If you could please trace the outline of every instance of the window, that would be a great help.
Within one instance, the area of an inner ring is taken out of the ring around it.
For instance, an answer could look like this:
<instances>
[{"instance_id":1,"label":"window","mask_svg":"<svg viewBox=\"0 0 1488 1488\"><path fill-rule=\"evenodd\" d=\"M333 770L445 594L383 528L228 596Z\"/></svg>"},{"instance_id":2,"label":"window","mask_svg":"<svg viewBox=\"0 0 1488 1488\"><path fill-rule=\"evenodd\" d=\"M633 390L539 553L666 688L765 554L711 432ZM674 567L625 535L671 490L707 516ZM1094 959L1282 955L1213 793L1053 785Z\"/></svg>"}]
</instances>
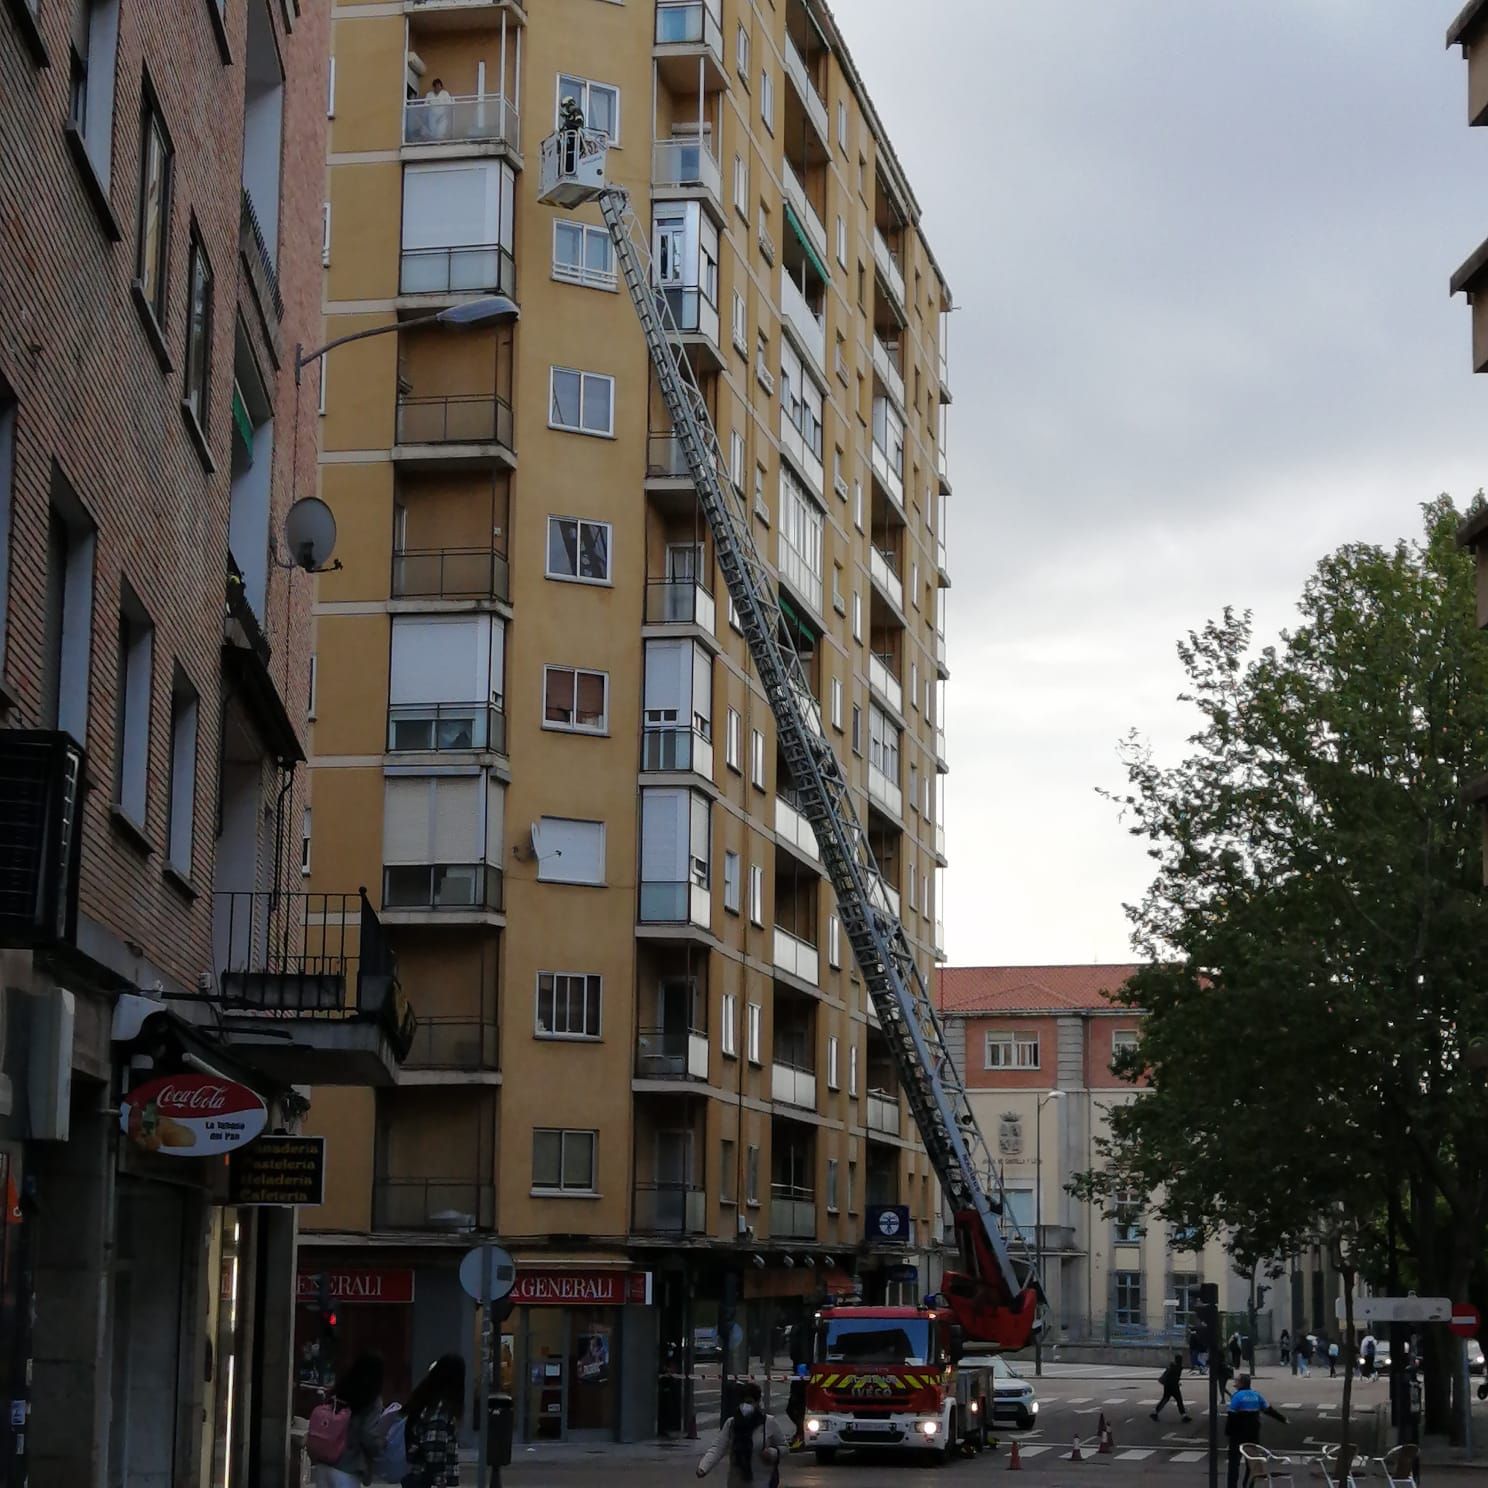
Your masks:
<instances>
[{"instance_id":1,"label":"window","mask_svg":"<svg viewBox=\"0 0 1488 1488\"><path fill-rule=\"evenodd\" d=\"M326 115L328 119L333 119L335 115L336 75L336 58L332 55L329 60L327 83L327 96ZM220 0L220 3L225 6L226 0ZM219 0L213 0L214 4L219 3Z\"/></svg>"},{"instance_id":2,"label":"window","mask_svg":"<svg viewBox=\"0 0 1488 1488\"><path fill-rule=\"evenodd\" d=\"M841 679L835 677L831 679L830 698L830 716L833 727L840 733L843 729L843 687Z\"/></svg>"},{"instance_id":3,"label":"window","mask_svg":"<svg viewBox=\"0 0 1488 1488\"><path fill-rule=\"evenodd\" d=\"M555 107L555 129L558 125L563 99L571 98L577 101L588 129L606 134L612 144L620 144L620 96L618 88L575 76L560 75L558 79L558 95Z\"/></svg>"},{"instance_id":4,"label":"window","mask_svg":"<svg viewBox=\"0 0 1488 1488\"><path fill-rule=\"evenodd\" d=\"M388 691L388 751L467 751L505 748L500 716L504 684L505 622L500 617L471 613L439 615L397 615L392 618Z\"/></svg>"},{"instance_id":5,"label":"window","mask_svg":"<svg viewBox=\"0 0 1488 1488\"><path fill-rule=\"evenodd\" d=\"M900 732L888 716L875 705L869 705L869 764L897 786L900 778Z\"/></svg>"},{"instance_id":6,"label":"window","mask_svg":"<svg viewBox=\"0 0 1488 1488\"><path fill-rule=\"evenodd\" d=\"M741 771L741 717L735 709L728 708L726 720L725 761L727 767L737 772Z\"/></svg>"},{"instance_id":7,"label":"window","mask_svg":"<svg viewBox=\"0 0 1488 1488\"><path fill-rule=\"evenodd\" d=\"M115 70L119 19L119 0L74 0L70 60L69 126L75 132L98 183L106 195L110 182Z\"/></svg>"},{"instance_id":8,"label":"window","mask_svg":"<svg viewBox=\"0 0 1488 1488\"><path fill-rule=\"evenodd\" d=\"M15 471L15 433L17 405L4 380L0 377L0 663L5 653L10 555L11 516Z\"/></svg>"},{"instance_id":9,"label":"window","mask_svg":"<svg viewBox=\"0 0 1488 1488\"><path fill-rule=\"evenodd\" d=\"M1119 1243L1135 1243L1141 1239L1144 1229L1141 1218L1144 1207L1143 1199L1140 1193L1133 1189L1118 1190L1115 1196L1113 1219L1113 1238Z\"/></svg>"},{"instance_id":10,"label":"window","mask_svg":"<svg viewBox=\"0 0 1488 1488\"><path fill-rule=\"evenodd\" d=\"M736 34L736 69L741 79L747 83L749 75L750 61L750 35L746 26L741 22L738 26Z\"/></svg>"},{"instance_id":11,"label":"window","mask_svg":"<svg viewBox=\"0 0 1488 1488\"><path fill-rule=\"evenodd\" d=\"M546 574L549 578L601 583L610 583L610 562L612 529L609 523L577 518L549 516L548 523Z\"/></svg>"},{"instance_id":12,"label":"window","mask_svg":"<svg viewBox=\"0 0 1488 1488\"><path fill-rule=\"evenodd\" d=\"M834 1158L828 1158L826 1168L826 1206L829 1213L837 1213L839 1208L839 1161Z\"/></svg>"},{"instance_id":13,"label":"window","mask_svg":"<svg viewBox=\"0 0 1488 1488\"><path fill-rule=\"evenodd\" d=\"M917 869L912 865L908 868L907 881L907 894L909 909L918 910L917 887Z\"/></svg>"},{"instance_id":14,"label":"window","mask_svg":"<svg viewBox=\"0 0 1488 1488\"><path fill-rule=\"evenodd\" d=\"M1174 1272L1171 1277L1169 1294L1173 1297L1176 1303L1173 1320L1176 1325L1186 1326L1193 1317L1200 1303L1199 1290L1202 1284L1200 1274L1191 1272Z\"/></svg>"},{"instance_id":15,"label":"window","mask_svg":"<svg viewBox=\"0 0 1488 1488\"><path fill-rule=\"evenodd\" d=\"M735 349L747 357L748 353L747 308L744 295L736 289L733 294L732 309L732 338ZM736 484L743 491L742 470Z\"/></svg>"},{"instance_id":16,"label":"window","mask_svg":"<svg viewBox=\"0 0 1488 1488\"><path fill-rule=\"evenodd\" d=\"M908 793L911 810L918 811L919 807L918 784L918 772L917 765L911 761L908 768Z\"/></svg>"},{"instance_id":17,"label":"window","mask_svg":"<svg viewBox=\"0 0 1488 1488\"><path fill-rule=\"evenodd\" d=\"M740 909L741 873L740 875L741 859L738 853L726 850L724 856L723 883L723 896L724 908L730 912L737 914Z\"/></svg>"},{"instance_id":18,"label":"window","mask_svg":"<svg viewBox=\"0 0 1488 1488\"><path fill-rule=\"evenodd\" d=\"M823 543L824 513L782 461L780 472L780 510L778 556L781 575L814 610L820 611L822 602Z\"/></svg>"},{"instance_id":19,"label":"window","mask_svg":"<svg viewBox=\"0 0 1488 1488\"><path fill-rule=\"evenodd\" d=\"M757 1146L751 1145L746 1148L746 1203L757 1208L759 1202L759 1160L760 1150Z\"/></svg>"},{"instance_id":20,"label":"window","mask_svg":"<svg viewBox=\"0 0 1488 1488\"><path fill-rule=\"evenodd\" d=\"M323 202L322 241L321 258L322 266L329 266L331 261L331 231L332 211L331 204L328 200ZM324 414L324 378L322 374L321 380L322 386L319 411ZM324 372L323 364L320 370Z\"/></svg>"},{"instance_id":21,"label":"window","mask_svg":"<svg viewBox=\"0 0 1488 1488\"><path fill-rule=\"evenodd\" d=\"M745 158L737 153L734 158L733 179L734 206L747 223L749 202L748 185L748 168Z\"/></svg>"},{"instance_id":22,"label":"window","mask_svg":"<svg viewBox=\"0 0 1488 1488\"><path fill-rule=\"evenodd\" d=\"M1195 1251L1202 1248L1204 1241L1203 1229L1196 1225L1178 1223L1173 1225L1169 1233L1169 1248L1176 1251Z\"/></svg>"},{"instance_id":23,"label":"window","mask_svg":"<svg viewBox=\"0 0 1488 1488\"><path fill-rule=\"evenodd\" d=\"M836 237L836 253L839 264L845 268L847 264L847 239L845 219L839 214L835 221Z\"/></svg>"},{"instance_id":24,"label":"window","mask_svg":"<svg viewBox=\"0 0 1488 1488\"><path fill-rule=\"evenodd\" d=\"M850 1096L855 1098L858 1094L858 1068L859 1058L857 1044L853 1043L849 1049L849 1087L848 1092Z\"/></svg>"},{"instance_id":25,"label":"window","mask_svg":"<svg viewBox=\"0 0 1488 1488\"><path fill-rule=\"evenodd\" d=\"M837 107L837 143L845 149L847 142L847 129L848 119L847 108L845 100L839 100Z\"/></svg>"},{"instance_id":26,"label":"window","mask_svg":"<svg viewBox=\"0 0 1488 1488\"><path fill-rule=\"evenodd\" d=\"M605 828L602 822L542 816L534 837L533 848L538 860L538 879L543 882L591 885L602 885L605 881Z\"/></svg>"},{"instance_id":27,"label":"window","mask_svg":"<svg viewBox=\"0 0 1488 1488\"><path fill-rule=\"evenodd\" d=\"M613 253L613 244L607 229L558 217L554 223L552 278L565 282L609 290L617 289L617 277Z\"/></svg>"},{"instance_id":28,"label":"window","mask_svg":"<svg viewBox=\"0 0 1488 1488\"><path fill-rule=\"evenodd\" d=\"M853 484L853 501L854 521L855 525L860 532L864 530L864 512L863 489L861 480L855 480Z\"/></svg>"},{"instance_id":29,"label":"window","mask_svg":"<svg viewBox=\"0 0 1488 1488\"><path fill-rule=\"evenodd\" d=\"M752 1064L758 1065L762 1063L762 1007L759 1003L749 1002L746 1009L747 1017L747 1057Z\"/></svg>"},{"instance_id":30,"label":"window","mask_svg":"<svg viewBox=\"0 0 1488 1488\"><path fill-rule=\"evenodd\" d=\"M751 780L755 787L761 790L765 789L765 758L763 733L758 730L751 730Z\"/></svg>"},{"instance_id":31,"label":"window","mask_svg":"<svg viewBox=\"0 0 1488 1488\"><path fill-rule=\"evenodd\" d=\"M183 878L190 879L192 869L197 751L198 696L178 667L173 683L171 709L171 746L167 837L169 866Z\"/></svg>"},{"instance_id":32,"label":"window","mask_svg":"<svg viewBox=\"0 0 1488 1488\"><path fill-rule=\"evenodd\" d=\"M910 687L909 692L911 707L918 709L919 688L918 665L916 661L911 661L910 668Z\"/></svg>"},{"instance_id":33,"label":"window","mask_svg":"<svg viewBox=\"0 0 1488 1488\"><path fill-rule=\"evenodd\" d=\"M121 592L115 708L115 747L114 802L122 814L136 827L143 831L146 822L154 632L148 615L127 582Z\"/></svg>"},{"instance_id":34,"label":"window","mask_svg":"<svg viewBox=\"0 0 1488 1488\"><path fill-rule=\"evenodd\" d=\"M861 725L861 707L855 703L852 707L851 740L852 751L856 755L861 756L862 752Z\"/></svg>"},{"instance_id":35,"label":"window","mask_svg":"<svg viewBox=\"0 0 1488 1488\"><path fill-rule=\"evenodd\" d=\"M857 1175L857 1162L850 1159L848 1163L847 1176L847 1189L846 1196L848 1213L856 1213Z\"/></svg>"},{"instance_id":36,"label":"window","mask_svg":"<svg viewBox=\"0 0 1488 1488\"><path fill-rule=\"evenodd\" d=\"M828 927L827 940L829 966L833 968L840 968L841 963L840 954L840 917L836 914L831 914L828 919Z\"/></svg>"},{"instance_id":37,"label":"window","mask_svg":"<svg viewBox=\"0 0 1488 1488\"><path fill-rule=\"evenodd\" d=\"M737 1057L737 995L730 993L724 993L721 1002L721 1021L720 1042L721 1052L727 1057Z\"/></svg>"},{"instance_id":38,"label":"window","mask_svg":"<svg viewBox=\"0 0 1488 1488\"><path fill-rule=\"evenodd\" d=\"M720 1143L720 1202L724 1204L737 1204L737 1167L736 1144L733 1140L724 1138Z\"/></svg>"},{"instance_id":39,"label":"window","mask_svg":"<svg viewBox=\"0 0 1488 1488\"><path fill-rule=\"evenodd\" d=\"M763 868L759 865L750 865L750 920L757 927L763 927L763 905L764 889Z\"/></svg>"},{"instance_id":40,"label":"window","mask_svg":"<svg viewBox=\"0 0 1488 1488\"><path fill-rule=\"evenodd\" d=\"M730 457L729 462L730 480L741 495L744 491L745 473L745 442L743 436L736 430L730 434ZM736 310L742 306L742 300L736 295Z\"/></svg>"},{"instance_id":41,"label":"window","mask_svg":"<svg viewBox=\"0 0 1488 1488\"><path fill-rule=\"evenodd\" d=\"M1140 1328L1143 1322L1141 1288L1141 1273L1134 1271L1116 1271L1114 1275L1114 1301L1116 1325L1120 1328Z\"/></svg>"},{"instance_id":42,"label":"window","mask_svg":"<svg viewBox=\"0 0 1488 1488\"><path fill-rule=\"evenodd\" d=\"M839 1038L832 1034L827 1041L827 1085L829 1089L836 1090L840 1088L839 1062Z\"/></svg>"},{"instance_id":43,"label":"window","mask_svg":"<svg viewBox=\"0 0 1488 1488\"><path fill-rule=\"evenodd\" d=\"M761 118L767 129L772 135L774 132L773 82L767 69L762 69L760 83Z\"/></svg>"},{"instance_id":44,"label":"window","mask_svg":"<svg viewBox=\"0 0 1488 1488\"><path fill-rule=\"evenodd\" d=\"M1112 1065L1114 1069L1122 1057L1136 1050L1139 1043L1139 1034L1137 1030L1127 1029L1114 1031L1112 1035Z\"/></svg>"},{"instance_id":45,"label":"window","mask_svg":"<svg viewBox=\"0 0 1488 1488\"><path fill-rule=\"evenodd\" d=\"M68 731L79 743L86 744L90 685L94 558L97 532L89 515L61 473L54 465L48 526L40 717L41 727Z\"/></svg>"},{"instance_id":46,"label":"window","mask_svg":"<svg viewBox=\"0 0 1488 1488\"><path fill-rule=\"evenodd\" d=\"M1039 1035L1016 1034L1011 1031L988 1031L985 1036L984 1053L984 1069L1000 1069L1036 1070L1040 1068Z\"/></svg>"},{"instance_id":47,"label":"window","mask_svg":"<svg viewBox=\"0 0 1488 1488\"><path fill-rule=\"evenodd\" d=\"M204 441L208 429L213 320L212 310L213 276L203 245L193 229L191 237L188 278L189 284L184 403Z\"/></svg>"},{"instance_id":48,"label":"window","mask_svg":"<svg viewBox=\"0 0 1488 1488\"><path fill-rule=\"evenodd\" d=\"M613 403L614 379L610 376L554 366L551 370L549 426L556 429L602 436L613 435Z\"/></svg>"},{"instance_id":49,"label":"window","mask_svg":"<svg viewBox=\"0 0 1488 1488\"><path fill-rule=\"evenodd\" d=\"M159 328L165 324L167 301L167 265L173 156L169 138L147 81L144 85L135 279L141 296Z\"/></svg>"},{"instance_id":50,"label":"window","mask_svg":"<svg viewBox=\"0 0 1488 1488\"><path fill-rule=\"evenodd\" d=\"M597 1133L592 1130L534 1129L533 1152L533 1188L540 1191L593 1193L595 1189L595 1156Z\"/></svg>"},{"instance_id":51,"label":"window","mask_svg":"<svg viewBox=\"0 0 1488 1488\"><path fill-rule=\"evenodd\" d=\"M599 1039L601 1032L602 980L599 974L540 971L537 976L535 1033L539 1038Z\"/></svg>"},{"instance_id":52,"label":"window","mask_svg":"<svg viewBox=\"0 0 1488 1488\"><path fill-rule=\"evenodd\" d=\"M302 814L301 867L301 875L308 876L311 870L311 854L312 812L310 807L304 807Z\"/></svg>"},{"instance_id":53,"label":"window","mask_svg":"<svg viewBox=\"0 0 1488 1488\"><path fill-rule=\"evenodd\" d=\"M852 595L852 631L855 640L861 643L863 637L862 622L862 599L861 592L855 588Z\"/></svg>"},{"instance_id":54,"label":"window","mask_svg":"<svg viewBox=\"0 0 1488 1488\"><path fill-rule=\"evenodd\" d=\"M732 594L729 594L727 607L728 623L733 630L742 634L742 623L735 603Z\"/></svg>"},{"instance_id":55,"label":"window","mask_svg":"<svg viewBox=\"0 0 1488 1488\"><path fill-rule=\"evenodd\" d=\"M603 734L607 732L607 703L608 673L569 667L548 665L544 667L544 728L577 732Z\"/></svg>"}]
</instances>

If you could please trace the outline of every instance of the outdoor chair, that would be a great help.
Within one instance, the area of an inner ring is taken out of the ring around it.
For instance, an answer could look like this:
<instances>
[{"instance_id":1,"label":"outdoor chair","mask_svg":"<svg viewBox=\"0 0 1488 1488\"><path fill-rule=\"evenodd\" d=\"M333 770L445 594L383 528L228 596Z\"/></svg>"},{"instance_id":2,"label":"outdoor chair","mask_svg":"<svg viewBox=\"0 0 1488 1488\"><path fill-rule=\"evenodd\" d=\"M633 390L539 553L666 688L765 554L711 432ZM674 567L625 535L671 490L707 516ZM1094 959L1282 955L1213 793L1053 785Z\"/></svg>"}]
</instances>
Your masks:
<instances>
[{"instance_id":1,"label":"outdoor chair","mask_svg":"<svg viewBox=\"0 0 1488 1488\"><path fill-rule=\"evenodd\" d=\"M1356 1448L1351 1448L1347 1459L1340 1459L1341 1448L1337 1445L1324 1445L1320 1462L1324 1478L1330 1488L1359 1488L1359 1480L1367 1474L1368 1458Z\"/></svg>"},{"instance_id":2,"label":"outdoor chair","mask_svg":"<svg viewBox=\"0 0 1488 1488\"><path fill-rule=\"evenodd\" d=\"M1258 1444L1246 1442L1241 1444L1240 1451L1250 1482L1270 1485L1280 1483L1294 1486L1293 1470L1290 1457L1281 1456Z\"/></svg>"},{"instance_id":3,"label":"outdoor chair","mask_svg":"<svg viewBox=\"0 0 1488 1488\"><path fill-rule=\"evenodd\" d=\"M1416 1471L1420 1449L1414 1444L1400 1444L1376 1459L1384 1474L1386 1483L1392 1488L1417 1488Z\"/></svg>"}]
</instances>

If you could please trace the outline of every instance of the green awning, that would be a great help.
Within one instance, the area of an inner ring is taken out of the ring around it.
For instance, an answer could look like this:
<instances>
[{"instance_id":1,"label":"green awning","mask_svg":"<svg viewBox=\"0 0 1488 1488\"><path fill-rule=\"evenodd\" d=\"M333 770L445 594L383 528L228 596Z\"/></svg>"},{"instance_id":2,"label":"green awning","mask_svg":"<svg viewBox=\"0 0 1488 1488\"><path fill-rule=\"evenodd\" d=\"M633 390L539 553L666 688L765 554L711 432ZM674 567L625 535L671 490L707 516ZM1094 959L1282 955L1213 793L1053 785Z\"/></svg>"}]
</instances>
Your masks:
<instances>
[{"instance_id":1,"label":"green awning","mask_svg":"<svg viewBox=\"0 0 1488 1488\"><path fill-rule=\"evenodd\" d=\"M251 419L238 387L234 384L231 403L233 423L236 431L242 440L245 451L251 459L253 444L253 429Z\"/></svg>"},{"instance_id":2,"label":"green awning","mask_svg":"<svg viewBox=\"0 0 1488 1488\"><path fill-rule=\"evenodd\" d=\"M784 204L785 217L806 254L809 261L824 283L830 283L830 276L826 267L818 255L803 225L799 220L790 204L787 200Z\"/></svg>"},{"instance_id":3,"label":"green awning","mask_svg":"<svg viewBox=\"0 0 1488 1488\"><path fill-rule=\"evenodd\" d=\"M820 627L798 612L782 588L778 593L778 602L788 630L793 631L793 638L799 651L803 640L807 645L807 650L814 651L820 631Z\"/></svg>"}]
</instances>

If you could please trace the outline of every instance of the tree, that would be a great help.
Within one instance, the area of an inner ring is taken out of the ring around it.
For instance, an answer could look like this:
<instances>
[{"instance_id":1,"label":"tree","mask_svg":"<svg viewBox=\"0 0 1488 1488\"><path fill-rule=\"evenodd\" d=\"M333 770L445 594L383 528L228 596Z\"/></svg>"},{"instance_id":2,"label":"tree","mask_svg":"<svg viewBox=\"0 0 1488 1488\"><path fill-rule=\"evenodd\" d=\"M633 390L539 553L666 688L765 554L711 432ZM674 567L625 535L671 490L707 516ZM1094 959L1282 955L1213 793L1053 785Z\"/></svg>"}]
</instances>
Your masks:
<instances>
[{"instance_id":1,"label":"tree","mask_svg":"<svg viewBox=\"0 0 1488 1488\"><path fill-rule=\"evenodd\" d=\"M1298 626L1255 652L1249 615L1228 610L1177 647L1199 723L1179 764L1160 766L1134 734L1122 746L1129 789L1112 797L1156 864L1143 901L1129 908L1135 948L1149 961L1118 997L1146 1011L1140 1043L1124 1057L1123 1076L1147 1086L1146 1097L1115 1110L1097 1168L1077 1178L1076 1192L1108 1201L1118 1187L1138 1185L1170 1222L1224 1235L1238 1255L1275 1256L1317 1242L1382 1277L1397 1239L1423 1291L1466 1297L1488 1240L1488 1140L1483 1073L1462 1056L1488 1032L1488 925L1479 819L1462 790L1488 767L1488 650L1475 626L1473 561L1454 541L1460 515L1446 496L1426 506L1423 539L1388 549L1353 543L1322 559L1303 589ZM1427 1376L1439 1416L1447 1371L1436 1367Z\"/></svg>"}]
</instances>

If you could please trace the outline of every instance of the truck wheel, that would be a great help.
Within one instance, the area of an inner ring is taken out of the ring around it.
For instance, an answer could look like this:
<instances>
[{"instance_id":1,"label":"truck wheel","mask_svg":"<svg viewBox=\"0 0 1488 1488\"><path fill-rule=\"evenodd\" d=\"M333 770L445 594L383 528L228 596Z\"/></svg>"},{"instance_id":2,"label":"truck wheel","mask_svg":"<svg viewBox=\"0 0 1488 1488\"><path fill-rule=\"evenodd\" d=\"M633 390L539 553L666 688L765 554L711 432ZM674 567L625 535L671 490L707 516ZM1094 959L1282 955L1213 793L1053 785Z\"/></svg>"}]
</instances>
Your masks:
<instances>
[{"instance_id":1,"label":"truck wheel","mask_svg":"<svg viewBox=\"0 0 1488 1488\"><path fill-rule=\"evenodd\" d=\"M829 1447L815 1448L815 1458L818 1465L823 1466L832 1466L836 1459L837 1449Z\"/></svg>"},{"instance_id":2,"label":"truck wheel","mask_svg":"<svg viewBox=\"0 0 1488 1488\"><path fill-rule=\"evenodd\" d=\"M954 1407L950 1414L943 1444L935 1459L935 1465L944 1466L959 1456L961 1447L958 1419Z\"/></svg>"}]
</instances>

